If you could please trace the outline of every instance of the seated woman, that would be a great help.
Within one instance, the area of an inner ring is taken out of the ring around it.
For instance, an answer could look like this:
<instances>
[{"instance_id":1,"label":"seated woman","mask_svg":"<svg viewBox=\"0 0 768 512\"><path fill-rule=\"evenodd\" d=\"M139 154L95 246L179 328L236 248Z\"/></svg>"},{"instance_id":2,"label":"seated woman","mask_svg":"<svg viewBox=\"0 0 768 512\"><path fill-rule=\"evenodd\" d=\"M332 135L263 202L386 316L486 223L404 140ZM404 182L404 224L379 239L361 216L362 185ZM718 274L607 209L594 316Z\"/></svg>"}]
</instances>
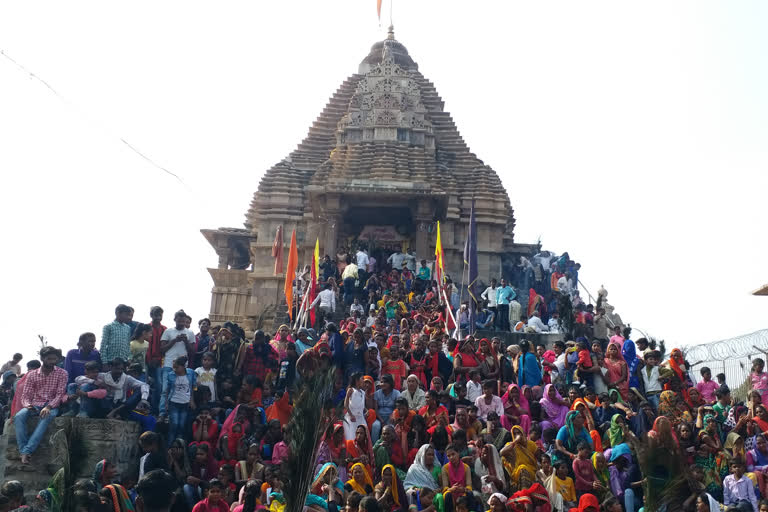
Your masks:
<instances>
[{"instance_id":1,"label":"seated woman","mask_svg":"<svg viewBox=\"0 0 768 512\"><path fill-rule=\"evenodd\" d=\"M407 465L405 456L403 453L401 439L398 438L395 428L391 425L386 425L383 430L381 437L376 443L373 448L375 465L379 471L388 465L392 465L396 468L397 476L401 479L405 478Z\"/></svg>"},{"instance_id":2,"label":"seated woman","mask_svg":"<svg viewBox=\"0 0 768 512\"><path fill-rule=\"evenodd\" d=\"M502 397L502 401L504 409L504 414L501 419L502 425L505 429L509 429L514 425L520 425L527 436L531 426L531 415L529 403L527 399L521 392L520 388L517 384L513 384L508 387L507 391Z\"/></svg>"},{"instance_id":3,"label":"seated woman","mask_svg":"<svg viewBox=\"0 0 768 512\"><path fill-rule=\"evenodd\" d=\"M383 512L404 512L408 510L408 505L402 484L393 465L385 465L381 472L381 480L375 487L375 496Z\"/></svg>"},{"instance_id":4,"label":"seated woman","mask_svg":"<svg viewBox=\"0 0 768 512\"><path fill-rule=\"evenodd\" d=\"M335 503L339 508L342 504L344 489L339 477L338 468L335 464L330 462L323 465L316 474L310 486L310 493L322 497L329 503Z\"/></svg>"},{"instance_id":5,"label":"seated woman","mask_svg":"<svg viewBox=\"0 0 768 512\"><path fill-rule=\"evenodd\" d=\"M536 457L537 447L535 443L528 438L522 428L518 424L512 428L512 433L513 441L505 446L501 452L506 469L510 476L510 488L515 491L518 491L529 488L536 478L536 473L538 469L538 463Z\"/></svg>"},{"instance_id":6,"label":"seated woman","mask_svg":"<svg viewBox=\"0 0 768 512\"><path fill-rule=\"evenodd\" d=\"M258 444L252 444L248 449L246 460L239 461L235 468L235 477L236 481L241 482L252 480L263 482L265 477L265 466L261 460L261 453Z\"/></svg>"},{"instance_id":7,"label":"seated woman","mask_svg":"<svg viewBox=\"0 0 768 512\"><path fill-rule=\"evenodd\" d=\"M543 397L540 402L543 422L541 422L542 430L546 430L550 428L561 428L565 423L565 418L569 410L569 403L562 398L555 386L551 384L547 384L544 389Z\"/></svg>"},{"instance_id":8,"label":"seated woman","mask_svg":"<svg viewBox=\"0 0 768 512\"><path fill-rule=\"evenodd\" d=\"M373 494L373 485L370 474L364 465L360 463L356 463L351 466L349 473L352 478L345 483L345 490L349 492L353 491L357 492L363 496L367 496Z\"/></svg>"},{"instance_id":9,"label":"seated woman","mask_svg":"<svg viewBox=\"0 0 768 512\"><path fill-rule=\"evenodd\" d=\"M210 449L213 449L218 438L219 430L218 423L211 416L210 407L206 404L201 404L198 410L198 414L192 425L192 441L189 445L189 448L193 449L199 444L203 443L208 445Z\"/></svg>"},{"instance_id":10,"label":"seated woman","mask_svg":"<svg viewBox=\"0 0 768 512\"><path fill-rule=\"evenodd\" d=\"M437 490L442 489L438 482L441 478L442 467L436 463L435 454L435 450L430 444L424 444L419 449L412 464L409 468L403 484L407 492L414 488Z\"/></svg>"},{"instance_id":11,"label":"seated woman","mask_svg":"<svg viewBox=\"0 0 768 512\"><path fill-rule=\"evenodd\" d=\"M360 463L364 465L370 475L373 466L374 460L373 452L368 431L365 425L359 425L355 432L355 440L346 440L346 459L345 463L350 473L353 464Z\"/></svg>"},{"instance_id":12,"label":"seated woman","mask_svg":"<svg viewBox=\"0 0 768 512\"><path fill-rule=\"evenodd\" d=\"M450 423L447 409L439 403L439 394L433 390L429 390L426 395L426 405L419 410L418 414L424 418L426 425L427 431L441 424L440 420L444 421L443 426L447 425Z\"/></svg>"},{"instance_id":13,"label":"seated woman","mask_svg":"<svg viewBox=\"0 0 768 512\"><path fill-rule=\"evenodd\" d=\"M445 450L449 462L443 466L441 473L441 483L447 512L453 512L456 501L463 497L467 497L472 503L474 502L473 495L471 469L466 463L462 462L459 451L452 445L448 445ZM474 510L474 506L469 508Z\"/></svg>"},{"instance_id":14,"label":"seated woman","mask_svg":"<svg viewBox=\"0 0 768 512\"><path fill-rule=\"evenodd\" d=\"M507 490L506 476L499 453L493 444L485 443L480 450L480 455L474 462L475 475L480 478L482 502L487 502L494 493L503 493Z\"/></svg>"}]
</instances>

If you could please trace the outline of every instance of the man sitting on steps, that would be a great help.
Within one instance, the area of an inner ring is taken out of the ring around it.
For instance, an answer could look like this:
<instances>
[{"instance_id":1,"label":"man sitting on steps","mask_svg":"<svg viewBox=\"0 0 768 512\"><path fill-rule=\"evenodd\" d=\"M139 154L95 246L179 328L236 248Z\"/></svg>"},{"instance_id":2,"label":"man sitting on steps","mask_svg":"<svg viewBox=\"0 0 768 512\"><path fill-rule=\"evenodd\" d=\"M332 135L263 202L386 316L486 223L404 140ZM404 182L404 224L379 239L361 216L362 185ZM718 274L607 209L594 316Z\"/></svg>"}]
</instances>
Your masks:
<instances>
[{"instance_id":1,"label":"man sitting on steps","mask_svg":"<svg viewBox=\"0 0 768 512\"><path fill-rule=\"evenodd\" d=\"M61 403L66 394L66 388L68 377L66 371L55 366L62 358L61 350L47 346L41 349L40 353L42 367L29 373L26 379L21 400L22 409L17 412L14 419L17 443L23 464L29 464L32 453L36 450L44 435L50 423L58 414ZM40 420L30 438L27 432L27 418L39 414Z\"/></svg>"}]
</instances>

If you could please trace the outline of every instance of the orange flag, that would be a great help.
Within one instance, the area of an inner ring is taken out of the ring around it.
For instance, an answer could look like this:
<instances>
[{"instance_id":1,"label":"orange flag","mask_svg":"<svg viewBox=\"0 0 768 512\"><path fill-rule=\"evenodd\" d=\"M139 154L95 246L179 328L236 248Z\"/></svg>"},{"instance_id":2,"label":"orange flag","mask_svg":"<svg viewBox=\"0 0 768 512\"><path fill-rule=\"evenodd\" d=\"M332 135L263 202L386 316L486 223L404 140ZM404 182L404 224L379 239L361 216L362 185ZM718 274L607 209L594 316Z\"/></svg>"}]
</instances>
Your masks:
<instances>
[{"instance_id":1,"label":"orange flag","mask_svg":"<svg viewBox=\"0 0 768 512\"><path fill-rule=\"evenodd\" d=\"M381 12L382 4L382 0L377 0L377 11L379 22L380 24L381 18Z\"/></svg>"},{"instance_id":2,"label":"orange flag","mask_svg":"<svg viewBox=\"0 0 768 512\"><path fill-rule=\"evenodd\" d=\"M285 278L285 292L286 302L288 306L288 312L292 320L293 294L293 284L298 260L296 236L295 228L292 233Z\"/></svg>"}]
</instances>

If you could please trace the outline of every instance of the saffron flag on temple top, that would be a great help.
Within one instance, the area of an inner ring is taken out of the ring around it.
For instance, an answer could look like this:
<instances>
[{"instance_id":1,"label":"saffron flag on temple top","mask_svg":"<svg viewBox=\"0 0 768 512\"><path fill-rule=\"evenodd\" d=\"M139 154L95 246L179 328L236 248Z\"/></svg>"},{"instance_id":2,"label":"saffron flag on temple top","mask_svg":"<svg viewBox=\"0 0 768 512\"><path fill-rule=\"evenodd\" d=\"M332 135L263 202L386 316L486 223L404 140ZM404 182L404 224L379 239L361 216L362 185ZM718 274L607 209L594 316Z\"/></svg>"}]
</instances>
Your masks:
<instances>
[{"instance_id":1,"label":"saffron flag on temple top","mask_svg":"<svg viewBox=\"0 0 768 512\"><path fill-rule=\"evenodd\" d=\"M377 11L379 22L380 24L381 18L381 12L382 4L382 0L377 0Z\"/></svg>"},{"instance_id":2,"label":"saffron flag on temple top","mask_svg":"<svg viewBox=\"0 0 768 512\"><path fill-rule=\"evenodd\" d=\"M471 206L470 219L466 241L464 249L464 262L468 267L468 291L470 298L468 307L469 311L469 333L474 335L475 329L475 321L478 304L475 287L478 279L477 244L477 231L474 208L475 204L474 199Z\"/></svg>"},{"instance_id":3,"label":"saffron flag on temple top","mask_svg":"<svg viewBox=\"0 0 768 512\"><path fill-rule=\"evenodd\" d=\"M293 286L298 259L295 228L292 233L285 277L284 289L289 316L293 321Z\"/></svg>"},{"instance_id":4,"label":"saffron flag on temple top","mask_svg":"<svg viewBox=\"0 0 768 512\"><path fill-rule=\"evenodd\" d=\"M316 244L313 253L313 257L310 272L310 282L308 291L309 295L307 303L307 309L313 303L318 294L319 257L319 239L316 239ZM314 308L311 308L309 312L310 314L309 318L312 326L315 326L315 313Z\"/></svg>"},{"instance_id":5,"label":"saffron flag on temple top","mask_svg":"<svg viewBox=\"0 0 768 512\"><path fill-rule=\"evenodd\" d=\"M283 272L283 254L284 250L283 245L284 245L283 238L283 228L281 224L277 229L275 239L273 243L272 251L272 255L275 259L274 270L274 275L277 275Z\"/></svg>"}]
</instances>

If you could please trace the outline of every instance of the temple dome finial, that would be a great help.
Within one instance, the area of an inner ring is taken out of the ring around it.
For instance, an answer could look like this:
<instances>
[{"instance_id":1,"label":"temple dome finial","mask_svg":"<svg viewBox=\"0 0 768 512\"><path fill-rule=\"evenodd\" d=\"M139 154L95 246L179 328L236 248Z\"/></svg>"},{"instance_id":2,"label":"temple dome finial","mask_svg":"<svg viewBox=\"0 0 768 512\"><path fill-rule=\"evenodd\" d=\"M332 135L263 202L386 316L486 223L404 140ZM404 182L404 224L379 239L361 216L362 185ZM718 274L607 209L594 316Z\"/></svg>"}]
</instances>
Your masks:
<instances>
[{"instance_id":1,"label":"temple dome finial","mask_svg":"<svg viewBox=\"0 0 768 512\"><path fill-rule=\"evenodd\" d=\"M390 25L388 29L388 32L387 39L392 40L396 39L395 38L394 35L394 26L392 25Z\"/></svg>"}]
</instances>

